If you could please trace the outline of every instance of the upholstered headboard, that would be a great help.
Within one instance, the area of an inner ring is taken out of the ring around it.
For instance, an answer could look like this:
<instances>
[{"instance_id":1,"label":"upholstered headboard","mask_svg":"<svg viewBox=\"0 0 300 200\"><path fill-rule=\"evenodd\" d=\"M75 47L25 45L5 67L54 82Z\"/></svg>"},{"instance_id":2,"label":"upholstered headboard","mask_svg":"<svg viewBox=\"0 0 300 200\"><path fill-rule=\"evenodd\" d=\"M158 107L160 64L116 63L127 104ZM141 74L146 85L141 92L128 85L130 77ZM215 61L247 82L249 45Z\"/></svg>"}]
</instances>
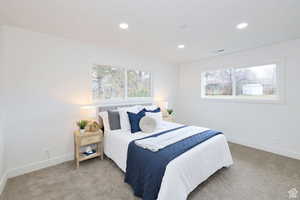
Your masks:
<instances>
[{"instance_id":1,"label":"upholstered headboard","mask_svg":"<svg viewBox=\"0 0 300 200\"><path fill-rule=\"evenodd\" d=\"M103 130L103 121L99 114L101 112L111 110L116 110L121 107L126 107L138 105L147 106L153 105L153 103L149 102L145 102L141 103L137 102L135 103L131 103L117 104L105 105L101 105L97 106L97 114L98 120L100 127L102 127Z\"/></svg>"},{"instance_id":2,"label":"upholstered headboard","mask_svg":"<svg viewBox=\"0 0 300 200\"><path fill-rule=\"evenodd\" d=\"M125 104L121 104L109 105L105 105L97 107L97 115L100 111L101 112L109 110L115 110L121 107L126 107L138 105L146 106L153 105L153 103L129 103Z\"/></svg>"}]
</instances>

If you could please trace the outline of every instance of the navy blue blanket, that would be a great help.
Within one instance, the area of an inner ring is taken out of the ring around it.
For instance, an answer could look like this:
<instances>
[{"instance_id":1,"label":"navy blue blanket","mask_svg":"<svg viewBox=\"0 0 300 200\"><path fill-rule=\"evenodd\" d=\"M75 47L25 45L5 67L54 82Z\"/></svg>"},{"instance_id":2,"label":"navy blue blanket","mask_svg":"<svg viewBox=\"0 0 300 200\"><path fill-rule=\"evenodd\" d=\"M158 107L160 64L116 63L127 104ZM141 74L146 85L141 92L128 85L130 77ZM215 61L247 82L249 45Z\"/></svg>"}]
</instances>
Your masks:
<instances>
[{"instance_id":1,"label":"navy blue blanket","mask_svg":"<svg viewBox=\"0 0 300 200\"><path fill-rule=\"evenodd\" d=\"M134 191L134 194L144 200L153 200L157 199L161 184L165 171L167 164L174 159L185 152L197 145L203 142L216 135L221 134L221 132L212 130L208 130L192 136L180 141L170 145L156 152L153 152L147 149L142 148L136 145L134 141L130 142L128 149L127 158L127 164L125 178L125 182L131 185ZM186 127L187 126L183 126L170 130L166 131L150 136L141 139L153 137L172 131Z\"/></svg>"}]
</instances>

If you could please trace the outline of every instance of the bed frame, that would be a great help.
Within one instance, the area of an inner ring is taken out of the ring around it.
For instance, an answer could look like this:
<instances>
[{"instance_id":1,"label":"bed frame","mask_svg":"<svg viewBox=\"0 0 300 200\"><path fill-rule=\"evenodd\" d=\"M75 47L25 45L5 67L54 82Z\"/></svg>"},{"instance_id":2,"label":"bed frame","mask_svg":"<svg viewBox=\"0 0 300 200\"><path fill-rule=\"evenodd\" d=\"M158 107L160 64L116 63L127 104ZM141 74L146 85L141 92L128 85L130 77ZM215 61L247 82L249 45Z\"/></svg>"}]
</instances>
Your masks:
<instances>
[{"instance_id":1,"label":"bed frame","mask_svg":"<svg viewBox=\"0 0 300 200\"><path fill-rule=\"evenodd\" d=\"M101 112L109 110L115 110L121 107L127 107L134 106L138 105L147 106L153 105L153 103L144 103L146 102L141 103L137 102L138 103L133 103L117 104L106 105L100 106L102 105L98 106L97 107L97 115L100 111Z\"/></svg>"}]
</instances>

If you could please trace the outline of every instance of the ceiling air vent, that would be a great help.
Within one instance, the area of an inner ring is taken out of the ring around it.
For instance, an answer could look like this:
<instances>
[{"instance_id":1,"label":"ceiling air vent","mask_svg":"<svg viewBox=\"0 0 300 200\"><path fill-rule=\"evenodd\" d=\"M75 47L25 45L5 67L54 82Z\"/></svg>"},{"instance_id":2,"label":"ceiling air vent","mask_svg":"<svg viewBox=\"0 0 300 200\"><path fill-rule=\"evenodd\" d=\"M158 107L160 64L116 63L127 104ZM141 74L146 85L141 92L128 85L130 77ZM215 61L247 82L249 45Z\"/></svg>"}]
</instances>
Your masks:
<instances>
[{"instance_id":1,"label":"ceiling air vent","mask_svg":"<svg viewBox=\"0 0 300 200\"><path fill-rule=\"evenodd\" d=\"M224 53L225 49L219 49L212 52L215 54L219 54Z\"/></svg>"}]
</instances>

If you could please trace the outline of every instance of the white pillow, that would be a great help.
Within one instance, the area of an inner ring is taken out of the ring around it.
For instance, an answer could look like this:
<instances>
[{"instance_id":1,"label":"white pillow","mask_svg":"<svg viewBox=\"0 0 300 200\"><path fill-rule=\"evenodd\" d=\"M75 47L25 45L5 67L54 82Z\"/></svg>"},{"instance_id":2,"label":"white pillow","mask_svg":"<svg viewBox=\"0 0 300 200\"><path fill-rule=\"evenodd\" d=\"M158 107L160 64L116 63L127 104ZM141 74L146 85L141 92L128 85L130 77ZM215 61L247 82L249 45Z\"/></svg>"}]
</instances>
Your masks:
<instances>
[{"instance_id":1,"label":"white pillow","mask_svg":"<svg viewBox=\"0 0 300 200\"><path fill-rule=\"evenodd\" d=\"M147 110L151 110L151 111L156 109L159 107L156 105L152 105L148 106L143 106L143 108L145 108Z\"/></svg>"},{"instance_id":2,"label":"white pillow","mask_svg":"<svg viewBox=\"0 0 300 200\"><path fill-rule=\"evenodd\" d=\"M104 130L106 131L110 131L110 128L108 116L108 112L106 111L102 111L104 112L100 112L99 115L101 117L103 121Z\"/></svg>"},{"instance_id":3,"label":"white pillow","mask_svg":"<svg viewBox=\"0 0 300 200\"><path fill-rule=\"evenodd\" d=\"M157 128L160 128L161 127L161 123L163 120L162 112L155 112L157 113L149 112L145 112L145 115L155 119L157 123Z\"/></svg>"},{"instance_id":4,"label":"white pillow","mask_svg":"<svg viewBox=\"0 0 300 200\"><path fill-rule=\"evenodd\" d=\"M133 106L131 107L122 107L118 108L118 109L120 116L120 121L121 129L124 131L130 130L130 124L127 112L137 113L141 111L143 108L140 106Z\"/></svg>"},{"instance_id":5,"label":"white pillow","mask_svg":"<svg viewBox=\"0 0 300 200\"><path fill-rule=\"evenodd\" d=\"M139 125L142 131L142 132L149 133L154 132L158 127L157 120L149 116L144 116L140 121Z\"/></svg>"}]
</instances>

